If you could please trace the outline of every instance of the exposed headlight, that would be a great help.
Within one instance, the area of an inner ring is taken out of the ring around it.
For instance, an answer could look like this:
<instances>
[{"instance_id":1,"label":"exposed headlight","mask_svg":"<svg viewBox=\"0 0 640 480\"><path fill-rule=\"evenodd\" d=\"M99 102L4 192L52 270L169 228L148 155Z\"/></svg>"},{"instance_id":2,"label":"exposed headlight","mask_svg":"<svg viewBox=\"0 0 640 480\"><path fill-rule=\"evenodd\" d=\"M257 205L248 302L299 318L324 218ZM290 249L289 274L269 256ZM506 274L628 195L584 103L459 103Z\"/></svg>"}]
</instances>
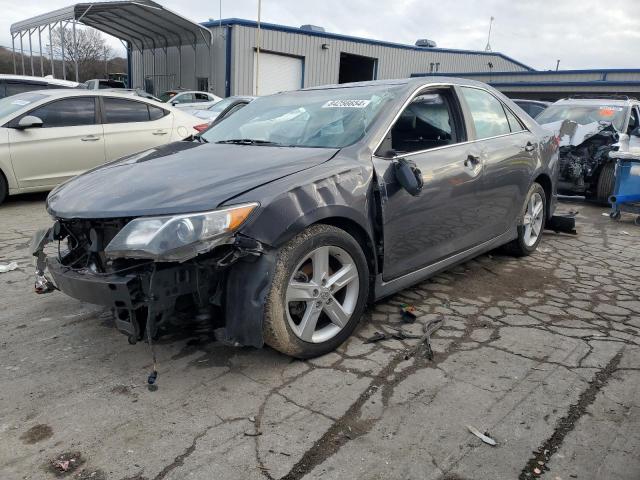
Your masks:
<instances>
[{"instance_id":1,"label":"exposed headlight","mask_svg":"<svg viewBox=\"0 0 640 480\"><path fill-rule=\"evenodd\" d=\"M257 203L249 203L207 212L156 217L145 217L137 218L128 223L112 240L105 249L106 255L110 258L147 258L159 261L185 261L218 245L227 242L231 237L232 233L239 228L258 205Z\"/></svg>"}]
</instances>

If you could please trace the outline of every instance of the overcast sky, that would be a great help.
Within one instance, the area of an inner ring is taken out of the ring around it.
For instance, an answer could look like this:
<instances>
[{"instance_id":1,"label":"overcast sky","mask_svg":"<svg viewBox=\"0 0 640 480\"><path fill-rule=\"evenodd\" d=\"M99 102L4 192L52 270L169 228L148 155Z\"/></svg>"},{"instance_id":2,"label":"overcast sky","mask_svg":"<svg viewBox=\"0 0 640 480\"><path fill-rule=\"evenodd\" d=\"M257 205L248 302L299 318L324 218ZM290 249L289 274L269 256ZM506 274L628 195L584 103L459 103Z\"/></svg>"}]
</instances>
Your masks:
<instances>
[{"instance_id":1,"label":"overcast sky","mask_svg":"<svg viewBox=\"0 0 640 480\"><path fill-rule=\"evenodd\" d=\"M536 69L555 68L556 59L561 59L561 69L602 68L640 68L640 0L481 0L451 0L447 2L418 0L262 0L262 21L294 26L310 23L322 26L329 32L345 34L403 43L413 44L417 38L434 39L440 47L483 50L486 44L489 18L495 16L491 39L492 49L510 56ZM0 0L0 45L11 46L9 28L12 23L58 8L70 5L73 0ZM200 22L219 17L219 0L156 0L161 4L193 20ZM234 17L257 19L257 0L222 0L222 18Z\"/></svg>"}]
</instances>

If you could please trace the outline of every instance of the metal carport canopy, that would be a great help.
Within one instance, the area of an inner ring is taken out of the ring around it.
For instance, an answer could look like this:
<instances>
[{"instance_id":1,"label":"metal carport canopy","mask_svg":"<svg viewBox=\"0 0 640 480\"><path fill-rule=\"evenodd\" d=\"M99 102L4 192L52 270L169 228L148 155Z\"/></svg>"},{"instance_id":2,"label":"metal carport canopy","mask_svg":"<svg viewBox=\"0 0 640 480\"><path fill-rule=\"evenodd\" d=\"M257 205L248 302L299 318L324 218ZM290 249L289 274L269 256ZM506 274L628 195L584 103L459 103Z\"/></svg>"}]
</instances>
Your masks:
<instances>
[{"instance_id":1,"label":"metal carport canopy","mask_svg":"<svg viewBox=\"0 0 640 480\"><path fill-rule=\"evenodd\" d=\"M136 1L114 1L87 3L80 3L15 23L11 27L11 36L59 22L75 21L89 26L127 42L139 50L161 48L173 46L189 45L194 46L200 42L210 46L212 39L212 34L208 29L177 14L150 0L138 0Z\"/></svg>"}]
</instances>

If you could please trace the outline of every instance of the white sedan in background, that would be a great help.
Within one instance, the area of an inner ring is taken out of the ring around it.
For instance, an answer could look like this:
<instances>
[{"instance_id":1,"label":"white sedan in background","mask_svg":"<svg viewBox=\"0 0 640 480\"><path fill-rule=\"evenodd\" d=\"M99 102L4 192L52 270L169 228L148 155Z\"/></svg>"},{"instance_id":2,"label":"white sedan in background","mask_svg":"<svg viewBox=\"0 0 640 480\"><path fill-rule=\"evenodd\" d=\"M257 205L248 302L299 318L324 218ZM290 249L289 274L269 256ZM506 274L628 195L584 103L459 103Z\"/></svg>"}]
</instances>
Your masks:
<instances>
[{"instance_id":1,"label":"white sedan in background","mask_svg":"<svg viewBox=\"0 0 640 480\"><path fill-rule=\"evenodd\" d=\"M187 109L191 110L198 109L206 109L218 102L222 100L222 98L208 92L183 90L177 89L179 90L169 90L160 95L160 100L171 105L181 109Z\"/></svg>"},{"instance_id":2,"label":"white sedan in background","mask_svg":"<svg viewBox=\"0 0 640 480\"><path fill-rule=\"evenodd\" d=\"M37 191L46 191L76 175L109 161L150 148L187 138L207 128L206 122L171 106L128 94L122 94L111 91L65 90L41 90L16 95L0 100L0 203L9 195Z\"/></svg>"}]
</instances>

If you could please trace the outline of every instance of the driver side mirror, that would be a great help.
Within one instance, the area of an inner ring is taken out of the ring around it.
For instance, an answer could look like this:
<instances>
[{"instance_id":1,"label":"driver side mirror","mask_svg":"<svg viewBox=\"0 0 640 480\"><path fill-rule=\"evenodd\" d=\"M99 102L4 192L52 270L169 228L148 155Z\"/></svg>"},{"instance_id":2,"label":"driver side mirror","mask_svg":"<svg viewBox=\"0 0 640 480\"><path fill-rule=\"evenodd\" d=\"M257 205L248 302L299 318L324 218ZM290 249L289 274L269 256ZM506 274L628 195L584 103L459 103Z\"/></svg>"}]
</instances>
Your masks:
<instances>
[{"instance_id":1,"label":"driver side mirror","mask_svg":"<svg viewBox=\"0 0 640 480\"><path fill-rule=\"evenodd\" d=\"M399 158L394 163L395 176L402 187L412 196L419 196L424 184L421 172L414 163L403 158Z\"/></svg>"},{"instance_id":2,"label":"driver side mirror","mask_svg":"<svg viewBox=\"0 0 640 480\"><path fill-rule=\"evenodd\" d=\"M35 116L28 115L23 117L22 117L18 123L17 128L21 130L32 128L40 128L43 126L43 122L40 118Z\"/></svg>"}]
</instances>

